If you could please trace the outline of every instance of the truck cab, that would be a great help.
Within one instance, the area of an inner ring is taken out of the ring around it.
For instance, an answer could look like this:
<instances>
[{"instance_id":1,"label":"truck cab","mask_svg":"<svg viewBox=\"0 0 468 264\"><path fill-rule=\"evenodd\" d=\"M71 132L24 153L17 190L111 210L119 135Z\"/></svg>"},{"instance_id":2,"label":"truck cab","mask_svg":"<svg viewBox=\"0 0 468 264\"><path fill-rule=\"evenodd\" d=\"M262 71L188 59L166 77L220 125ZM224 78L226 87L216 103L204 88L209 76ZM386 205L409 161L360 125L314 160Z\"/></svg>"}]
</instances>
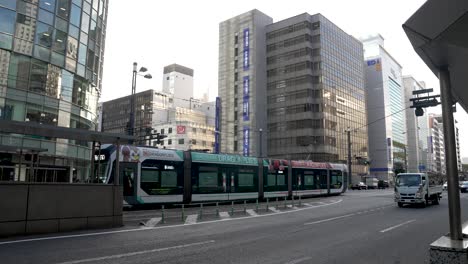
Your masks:
<instances>
[{"instance_id":1,"label":"truck cab","mask_svg":"<svg viewBox=\"0 0 468 264\"><path fill-rule=\"evenodd\" d=\"M437 185L435 179L429 179L428 175L424 173L401 173L396 176L395 183L395 200L400 208L405 204L418 204L424 206L428 205L430 201L433 204L439 204L439 201L442 196L442 185Z\"/></svg>"}]
</instances>

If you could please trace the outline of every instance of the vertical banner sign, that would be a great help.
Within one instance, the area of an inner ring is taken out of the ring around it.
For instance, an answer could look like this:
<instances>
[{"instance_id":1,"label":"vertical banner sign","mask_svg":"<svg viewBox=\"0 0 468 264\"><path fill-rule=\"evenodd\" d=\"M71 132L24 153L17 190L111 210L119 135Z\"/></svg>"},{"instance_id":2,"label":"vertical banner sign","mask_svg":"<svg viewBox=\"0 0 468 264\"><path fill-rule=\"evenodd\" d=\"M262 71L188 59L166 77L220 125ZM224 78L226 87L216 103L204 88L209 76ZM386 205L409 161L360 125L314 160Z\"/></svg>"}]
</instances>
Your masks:
<instances>
[{"instance_id":1,"label":"vertical banner sign","mask_svg":"<svg viewBox=\"0 0 468 264\"><path fill-rule=\"evenodd\" d=\"M244 127L243 132L243 156L249 156L249 145L250 135L250 131L249 127Z\"/></svg>"},{"instance_id":2,"label":"vertical banner sign","mask_svg":"<svg viewBox=\"0 0 468 264\"><path fill-rule=\"evenodd\" d=\"M249 88L250 83L249 80L249 76L244 76L243 79L243 120L245 121L249 121L249 94L250 86Z\"/></svg>"},{"instance_id":3,"label":"vertical banner sign","mask_svg":"<svg viewBox=\"0 0 468 264\"><path fill-rule=\"evenodd\" d=\"M430 153L434 153L433 148L433 138L434 137L430 136L428 138L428 148L430 149Z\"/></svg>"},{"instance_id":4,"label":"vertical banner sign","mask_svg":"<svg viewBox=\"0 0 468 264\"><path fill-rule=\"evenodd\" d=\"M219 137L220 129L220 115L221 101L220 97L216 97L215 112L215 140L214 153L219 153L220 151L220 147L219 145L220 141Z\"/></svg>"},{"instance_id":5,"label":"vertical banner sign","mask_svg":"<svg viewBox=\"0 0 468 264\"><path fill-rule=\"evenodd\" d=\"M244 71L248 70L249 68L249 41L250 39L249 30L247 27L243 32L243 54L243 65Z\"/></svg>"}]
</instances>

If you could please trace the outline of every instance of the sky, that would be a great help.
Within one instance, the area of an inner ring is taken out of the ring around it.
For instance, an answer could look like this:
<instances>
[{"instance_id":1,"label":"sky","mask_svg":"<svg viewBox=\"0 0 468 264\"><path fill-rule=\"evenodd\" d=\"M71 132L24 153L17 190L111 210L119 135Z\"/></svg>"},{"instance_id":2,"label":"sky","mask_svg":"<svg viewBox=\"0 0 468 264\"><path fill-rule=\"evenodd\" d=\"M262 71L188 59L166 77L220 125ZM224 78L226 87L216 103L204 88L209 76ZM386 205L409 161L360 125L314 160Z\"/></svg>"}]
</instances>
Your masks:
<instances>
[{"instance_id":1,"label":"sky","mask_svg":"<svg viewBox=\"0 0 468 264\"><path fill-rule=\"evenodd\" d=\"M208 93L210 98L214 100L217 95L219 23L223 21L253 9L257 9L273 18L275 22L306 12L312 14L320 13L346 32L358 38L378 33L385 38L385 48L403 67L403 75L412 75L416 80L426 82L426 86L439 93L439 81L414 51L401 26L420 6L424 4L425 0L320 0L269 1L243 0L229 1L183 0L175 1L133 0L129 1L118 0L110 1L108 15L105 52L102 95L100 100L105 101L131 94L132 62L137 62L139 66L147 67L154 79L137 78L137 92L149 89L162 90L163 67L175 63L194 69L194 82L195 96L201 98L204 93ZM468 157L468 138L461 137L461 157ZM461 107L457 107L456 120L467 120L468 115ZM458 122L461 136L468 133L468 122ZM440 107L430 108L428 112L441 113Z\"/></svg>"}]
</instances>

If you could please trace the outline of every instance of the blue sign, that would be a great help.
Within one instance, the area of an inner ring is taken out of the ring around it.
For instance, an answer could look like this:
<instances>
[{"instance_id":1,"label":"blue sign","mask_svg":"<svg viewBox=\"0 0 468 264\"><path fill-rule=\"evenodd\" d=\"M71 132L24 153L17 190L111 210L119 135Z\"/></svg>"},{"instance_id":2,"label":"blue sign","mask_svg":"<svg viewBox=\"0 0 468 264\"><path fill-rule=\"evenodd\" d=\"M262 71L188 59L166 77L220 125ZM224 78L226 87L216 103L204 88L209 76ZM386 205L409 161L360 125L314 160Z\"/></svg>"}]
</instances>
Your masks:
<instances>
[{"instance_id":1,"label":"blue sign","mask_svg":"<svg viewBox=\"0 0 468 264\"><path fill-rule=\"evenodd\" d=\"M390 170L389 168L370 168L370 172L386 172Z\"/></svg>"},{"instance_id":2,"label":"blue sign","mask_svg":"<svg viewBox=\"0 0 468 264\"><path fill-rule=\"evenodd\" d=\"M426 171L426 169L425 165L421 164L423 165L420 164L418 167L420 172L422 172Z\"/></svg>"},{"instance_id":3,"label":"blue sign","mask_svg":"<svg viewBox=\"0 0 468 264\"><path fill-rule=\"evenodd\" d=\"M249 76L244 76L243 79L243 120L245 121L249 121L249 89L250 91L249 82Z\"/></svg>"},{"instance_id":4,"label":"blue sign","mask_svg":"<svg viewBox=\"0 0 468 264\"><path fill-rule=\"evenodd\" d=\"M219 153L220 151L220 147L219 145L220 141L219 137L220 125L220 115L221 105L221 101L220 97L216 97L215 110L215 140L214 153Z\"/></svg>"},{"instance_id":5,"label":"blue sign","mask_svg":"<svg viewBox=\"0 0 468 264\"><path fill-rule=\"evenodd\" d=\"M380 63L380 59L374 59L372 60L368 60L367 62L367 66L370 66Z\"/></svg>"},{"instance_id":6,"label":"blue sign","mask_svg":"<svg viewBox=\"0 0 468 264\"><path fill-rule=\"evenodd\" d=\"M243 130L243 156L249 156L249 147L250 135L250 131L249 127L245 126Z\"/></svg>"},{"instance_id":7,"label":"blue sign","mask_svg":"<svg viewBox=\"0 0 468 264\"><path fill-rule=\"evenodd\" d=\"M248 70L249 68L249 41L250 39L249 30L247 27L243 32L243 65L244 71Z\"/></svg>"}]
</instances>

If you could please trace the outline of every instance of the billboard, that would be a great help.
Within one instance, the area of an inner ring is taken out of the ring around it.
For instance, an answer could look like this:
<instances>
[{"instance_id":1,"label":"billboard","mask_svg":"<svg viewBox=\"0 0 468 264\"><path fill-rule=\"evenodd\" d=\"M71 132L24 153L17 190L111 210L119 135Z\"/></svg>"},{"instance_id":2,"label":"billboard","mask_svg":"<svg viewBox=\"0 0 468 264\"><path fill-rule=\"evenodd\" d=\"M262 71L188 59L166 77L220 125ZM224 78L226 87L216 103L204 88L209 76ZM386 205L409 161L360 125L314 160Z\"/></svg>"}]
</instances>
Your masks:
<instances>
[{"instance_id":1,"label":"billboard","mask_svg":"<svg viewBox=\"0 0 468 264\"><path fill-rule=\"evenodd\" d=\"M249 110L250 112L249 105L249 99L250 83L249 76L244 76L243 79L243 120L245 121L249 121Z\"/></svg>"},{"instance_id":2,"label":"billboard","mask_svg":"<svg viewBox=\"0 0 468 264\"><path fill-rule=\"evenodd\" d=\"M250 128L248 127L244 127L243 132L243 156L249 156L249 151L250 133Z\"/></svg>"},{"instance_id":3,"label":"billboard","mask_svg":"<svg viewBox=\"0 0 468 264\"><path fill-rule=\"evenodd\" d=\"M185 134L186 132L186 127L184 126L179 126L178 124L177 129L177 134Z\"/></svg>"},{"instance_id":4,"label":"billboard","mask_svg":"<svg viewBox=\"0 0 468 264\"><path fill-rule=\"evenodd\" d=\"M244 71L248 70L249 68L249 43L250 37L249 32L249 28L245 28L243 32L243 67Z\"/></svg>"}]
</instances>

